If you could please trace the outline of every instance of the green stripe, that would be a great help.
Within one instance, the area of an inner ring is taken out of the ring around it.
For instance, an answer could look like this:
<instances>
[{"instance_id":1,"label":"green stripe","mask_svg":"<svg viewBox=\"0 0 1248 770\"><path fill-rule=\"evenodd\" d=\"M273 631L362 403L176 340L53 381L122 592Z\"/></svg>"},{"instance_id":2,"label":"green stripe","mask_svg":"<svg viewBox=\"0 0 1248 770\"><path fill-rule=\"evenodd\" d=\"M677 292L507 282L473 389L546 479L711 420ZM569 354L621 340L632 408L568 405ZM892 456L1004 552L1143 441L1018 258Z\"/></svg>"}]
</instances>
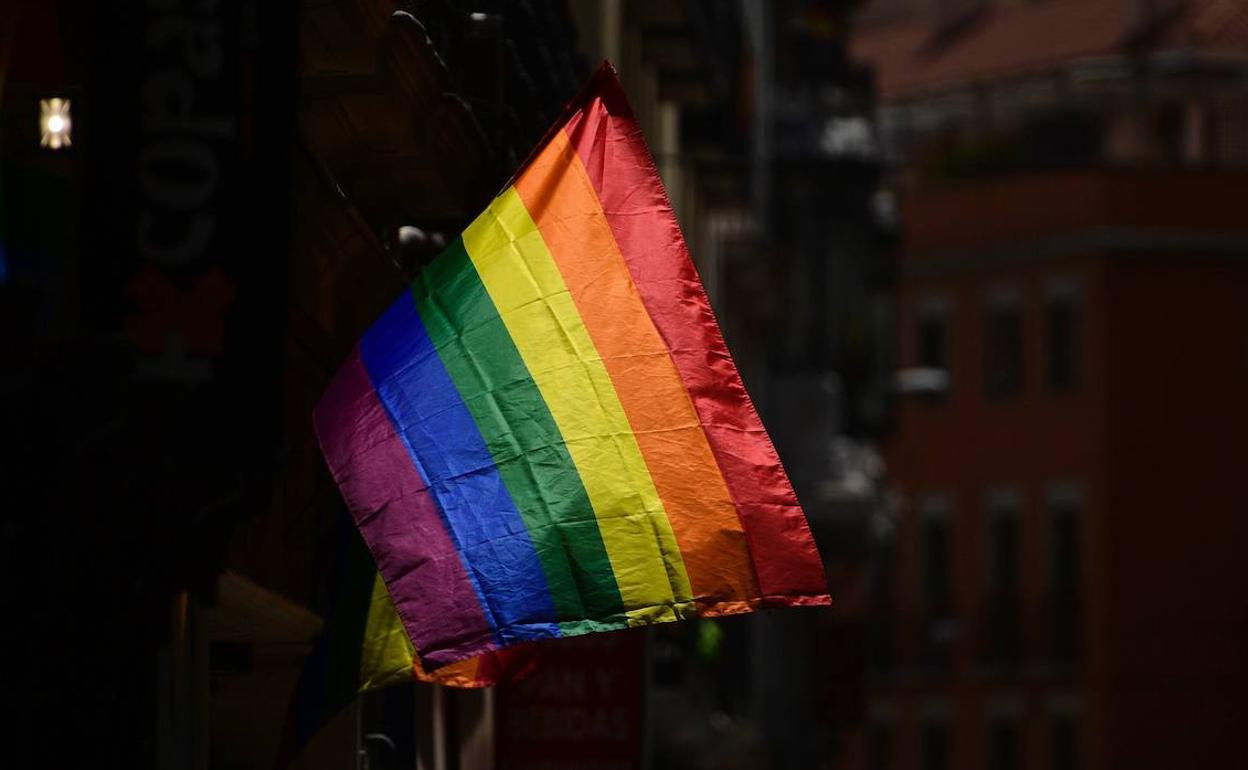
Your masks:
<instances>
[{"instance_id":1,"label":"green stripe","mask_svg":"<svg viewBox=\"0 0 1248 770\"><path fill-rule=\"evenodd\" d=\"M550 412L459 238L442 254L421 272L412 287L417 309L443 363L477 425L533 541L564 633L575 633L586 618L624 626L623 604L588 495Z\"/></svg>"},{"instance_id":2,"label":"green stripe","mask_svg":"<svg viewBox=\"0 0 1248 770\"><path fill-rule=\"evenodd\" d=\"M374 571L374 580L363 638L359 676L359 689L361 693L395 684L411 682L413 678L414 647L398 615L394 604L381 576Z\"/></svg>"}]
</instances>

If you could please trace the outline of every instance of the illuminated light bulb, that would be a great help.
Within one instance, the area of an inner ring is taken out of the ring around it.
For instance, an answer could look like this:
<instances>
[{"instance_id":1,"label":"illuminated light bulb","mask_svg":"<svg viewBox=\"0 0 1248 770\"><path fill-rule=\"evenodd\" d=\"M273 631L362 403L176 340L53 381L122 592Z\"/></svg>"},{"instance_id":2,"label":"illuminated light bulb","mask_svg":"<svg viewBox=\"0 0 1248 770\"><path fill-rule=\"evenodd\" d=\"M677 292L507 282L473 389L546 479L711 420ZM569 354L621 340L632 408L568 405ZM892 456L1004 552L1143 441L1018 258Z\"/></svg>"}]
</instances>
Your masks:
<instances>
[{"instance_id":1,"label":"illuminated light bulb","mask_svg":"<svg viewBox=\"0 0 1248 770\"><path fill-rule=\"evenodd\" d=\"M55 150L72 145L71 136L72 122L70 114L70 103L68 99L53 98L40 101L41 146Z\"/></svg>"}]
</instances>

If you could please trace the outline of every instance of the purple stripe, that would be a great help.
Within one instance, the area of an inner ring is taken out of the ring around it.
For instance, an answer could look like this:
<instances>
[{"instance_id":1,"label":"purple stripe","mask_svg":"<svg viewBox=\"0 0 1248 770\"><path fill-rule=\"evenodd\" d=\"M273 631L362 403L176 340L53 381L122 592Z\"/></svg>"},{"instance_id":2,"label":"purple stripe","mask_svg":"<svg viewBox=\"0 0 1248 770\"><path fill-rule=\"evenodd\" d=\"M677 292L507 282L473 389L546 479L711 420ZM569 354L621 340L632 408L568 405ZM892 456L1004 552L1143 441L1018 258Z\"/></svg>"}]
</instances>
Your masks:
<instances>
[{"instance_id":1,"label":"purple stripe","mask_svg":"<svg viewBox=\"0 0 1248 770\"><path fill-rule=\"evenodd\" d=\"M438 665L481 654L497 647L491 629L463 565L427 487L380 402L362 362L358 346L334 378L315 410L316 431L331 471L390 591L399 615L423 661Z\"/></svg>"}]
</instances>

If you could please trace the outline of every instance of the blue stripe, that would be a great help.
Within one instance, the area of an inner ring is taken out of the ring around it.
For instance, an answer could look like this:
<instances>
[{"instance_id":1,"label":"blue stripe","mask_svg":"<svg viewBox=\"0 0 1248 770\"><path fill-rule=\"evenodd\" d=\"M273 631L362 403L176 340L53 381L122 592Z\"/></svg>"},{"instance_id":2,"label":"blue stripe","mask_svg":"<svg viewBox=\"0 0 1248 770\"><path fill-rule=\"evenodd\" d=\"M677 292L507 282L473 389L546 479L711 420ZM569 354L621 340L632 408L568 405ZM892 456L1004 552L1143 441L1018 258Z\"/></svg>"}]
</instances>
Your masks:
<instances>
[{"instance_id":1,"label":"blue stripe","mask_svg":"<svg viewBox=\"0 0 1248 770\"><path fill-rule=\"evenodd\" d=\"M554 607L532 539L502 479L482 435L456 389L418 315L411 294L405 294L365 333L360 346L364 365L393 424L436 501L491 624L503 644L559 636Z\"/></svg>"}]
</instances>

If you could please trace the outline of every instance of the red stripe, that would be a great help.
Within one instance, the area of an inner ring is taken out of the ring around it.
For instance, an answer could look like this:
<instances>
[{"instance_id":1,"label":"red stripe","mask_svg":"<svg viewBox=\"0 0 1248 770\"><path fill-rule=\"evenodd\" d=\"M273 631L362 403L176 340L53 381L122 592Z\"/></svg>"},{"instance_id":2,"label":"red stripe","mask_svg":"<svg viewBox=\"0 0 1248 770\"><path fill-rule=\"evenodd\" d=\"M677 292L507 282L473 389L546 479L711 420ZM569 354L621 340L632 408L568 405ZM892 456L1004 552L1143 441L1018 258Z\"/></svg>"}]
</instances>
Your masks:
<instances>
[{"instance_id":1,"label":"red stripe","mask_svg":"<svg viewBox=\"0 0 1248 770\"><path fill-rule=\"evenodd\" d=\"M604 65L581 108L573 113L564 129L583 161L642 300L667 346L691 398L744 525L765 605L829 604L823 567L803 512L771 442L747 394L723 340L652 159L613 71Z\"/></svg>"}]
</instances>

